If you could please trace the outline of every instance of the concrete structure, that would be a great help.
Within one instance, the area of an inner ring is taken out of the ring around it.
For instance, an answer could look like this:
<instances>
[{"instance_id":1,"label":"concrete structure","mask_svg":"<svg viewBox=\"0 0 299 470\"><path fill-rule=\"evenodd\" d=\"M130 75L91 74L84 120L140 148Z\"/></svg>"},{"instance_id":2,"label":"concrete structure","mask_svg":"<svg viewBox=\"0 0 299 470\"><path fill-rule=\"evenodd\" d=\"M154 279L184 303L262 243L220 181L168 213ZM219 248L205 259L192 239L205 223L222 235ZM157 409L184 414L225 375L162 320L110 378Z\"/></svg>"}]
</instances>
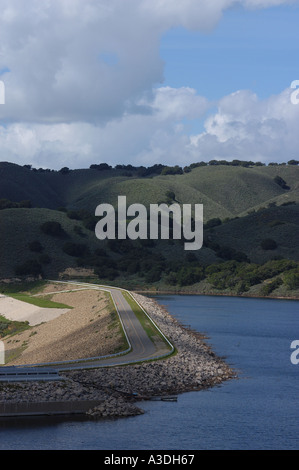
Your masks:
<instances>
[{"instance_id":1,"label":"concrete structure","mask_svg":"<svg viewBox=\"0 0 299 470\"><path fill-rule=\"evenodd\" d=\"M101 405L102 400L84 401L80 401L44 402L38 402L32 403L28 402L18 403L0 403L0 418L18 417L43 416L56 416L79 415L85 415L90 410Z\"/></svg>"},{"instance_id":2,"label":"concrete structure","mask_svg":"<svg viewBox=\"0 0 299 470\"><path fill-rule=\"evenodd\" d=\"M55 369L42 367L43 368L33 367L0 367L0 382L15 382L32 381L32 380L36 381L63 380L63 379Z\"/></svg>"}]
</instances>

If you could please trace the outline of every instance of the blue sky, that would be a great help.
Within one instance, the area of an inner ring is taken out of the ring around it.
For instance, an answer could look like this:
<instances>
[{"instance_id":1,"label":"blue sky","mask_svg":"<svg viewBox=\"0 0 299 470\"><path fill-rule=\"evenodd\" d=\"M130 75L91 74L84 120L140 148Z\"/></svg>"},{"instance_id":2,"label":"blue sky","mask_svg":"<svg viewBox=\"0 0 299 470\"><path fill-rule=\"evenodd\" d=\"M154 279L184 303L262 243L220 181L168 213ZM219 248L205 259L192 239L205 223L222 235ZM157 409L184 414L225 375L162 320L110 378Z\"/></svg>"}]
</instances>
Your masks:
<instances>
[{"instance_id":1,"label":"blue sky","mask_svg":"<svg viewBox=\"0 0 299 470\"><path fill-rule=\"evenodd\" d=\"M192 31L182 27L174 28L164 34L161 41L160 53L164 63L164 85L176 88L189 87L196 89L199 94L203 95L211 101L215 101L238 90L250 90L257 94L260 99L265 99L272 95L278 94L283 90L288 87L295 77L299 77L299 35L298 31L299 5L289 5L269 8L265 10L254 10L248 11L241 7L235 7L224 12L221 20L217 26L208 32ZM190 121L186 120L187 132L191 133L203 131L204 118Z\"/></svg>"},{"instance_id":2,"label":"blue sky","mask_svg":"<svg viewBox=\"0 0 299 470\"><path fill-rule=\"evenodd\" d=\"M242 159L265 162L285 162L298 157L299 139L299 106L291 102L291 82L299 79L299 0L120 0L0 0L0 79L5 83L5 105L0 105L0 147L3 160L40 167L58 169L64 166L72 168L88 168L91 164L106 162L114 166L120 163L149 166L156 163L185 165L198 161Z\"/></svg>"},{"instance_id":3,"label":"blue sky","mask_svg":"<svg viewBox=\"0 0 299 470\"><path fill-rule=\"evenodd\" d=\"M295 77L299 77L299 6L294 5L249 11L239 7L224 12L223 17L219 24L209 32L190 31L182 27L174 28L164 34L161 43L161 55L165 63L164 73L165 79L165 84L175 88L186 86L194 88L210 100L215 100L241 89L249 89L257 93L260 98L266 98L273 94L277 94L287 87Z\"/></svg>"}]
</instances>

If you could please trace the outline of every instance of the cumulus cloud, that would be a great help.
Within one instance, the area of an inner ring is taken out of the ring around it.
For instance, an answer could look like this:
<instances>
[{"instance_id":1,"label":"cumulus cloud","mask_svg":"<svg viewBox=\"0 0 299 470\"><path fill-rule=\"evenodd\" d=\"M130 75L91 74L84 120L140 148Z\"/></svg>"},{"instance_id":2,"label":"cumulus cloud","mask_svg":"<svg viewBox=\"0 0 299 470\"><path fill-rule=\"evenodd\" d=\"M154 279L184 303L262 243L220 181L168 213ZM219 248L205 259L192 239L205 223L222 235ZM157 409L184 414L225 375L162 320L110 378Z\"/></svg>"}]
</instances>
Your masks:
<instances>
[{"instance_id":1,"label":"cumulus cloud","mask_svg":"<svg viewBox=\"0 0 299 470\"><path fill-rule=\"evenodd\" d=\"M217 111L213 112L215 104L196 94L195 90L186 88L178 89L163 87L156 90L151 101L142 100L142 106L147 108L148 112L141 114L128 113L120 118L112 119L104 126L86 122L58 123L52 125L21 123L16 123L0 130L0 140L3 154L13 161L17 159L22 164L31 163L35 166L58 168L65 166L73 168L86 167L86 163L110 162L113 166L121 162L147 166L157 163L186 165L193 161L208 161L212 159L240 159L265 162L297 159L297 150L299 146L298 124L299 116L299 106L291 103L292 90L288 88L280 94L261 101L252 91L243 90L222 98L217 105ZM188 120L204 118L204 131L196 135L191 135L187 132Z\"/></svg>"},{"instance_id":2,"label":"cumulus cloud","mask_svg":"<svg viewBox=\"0 0 299 470\"><path fill-rule=\"evenodd\" d=\"M168 87L161 87L153 91L153 97L144 97L138 101L137 106L147 111L141 113L125 113L122 117L111 119L104 125L99 126L95 123L85 122L56 123L51 125L32 123L15 123L0 129L0 140L3 154L12 159L16 158L23 164L28 163L28 158L34 166L57 168L63 164L75 168L87 166L85 162L95 163L103 161L113 164L124 162L148 165L154 160L158 163L160 158L172 164L174 158L181 158L185 147L189 142L189 138L185 133L185 127L180 120L185 119L190 120L203 117L210 105L205 98L197 95L194 89L186 88L176 89Z\"/></svg>"},{"instance_id":3,"label":"cumulus cloud","mask_svg":"<svg viewBox=\"0 0 299 470\"><path fill-rule=\"evenodd\" d=\"M201 30L214 27L221 17L224 10L238 3L250 7L269 6L284 2L280 0L213 0L182 0L178 3L171 0L79 0L0 0L0 70L7 70L5 76L7 103L5 110L0 108L0 118L8 120L50 122L81 121L106 122L112 118L123 115L142 94L151 90L153 86L163 82L163 63L159 54L160 35L170 28L178 25Z\"/></svg>"},{"instance_id":4,"label":"cumulus cloud","mask_svg":"<svg viewBox=\"0 0 299 470\"><path fill-rule=\"evenodd\" d=\"M176 2L172 0L142 0L140 8L145 11L151 17L156 19L163 28L169 28L175 26L182 26L190 29L207 31L215 27L221 18L224 11L235 6L241 6L252 9L261 8L266 8L286 4L296 4L299 0L208 0L183 0Z\"/></svg>"},{"instance_id":5,"label":"cumulus cloud","mask_svg":"<svg viewBox=\"0 0 299 470\"><path fill-rule=\"evenodd\" d=\"M112 117L121 116L125 110L127 103L163 79L163 64L159 56L159 35L149 22L141 21L138 14L137 2L133 0L96 1L92 0L31 0L25 3L21 0L0 0L0 8L3 13L0 17L0 69L10 70L5 76L7 103L5 110L1 110L2 117L11 120L54 122L74 121L79 120L105 122ZM114 60L106 59L113 56Z\"/></svg>"},{"instance_id":6,"label":"cumulus cloud","mask_svg":"<svg viewBox=\"0 0 299 470\"><path fill-rule=\"evenodd\" d=\"M276 145L286 143L293 129L297 111L286 103L286 92L263 103L250 92L241 92L223 98L218 104L218 112L206 119L204 132L190 138L185 121L202 119L214 103L210 103L194 89L184 87L176 89L162 86L164 66L159 50L161 37L168 29L180 25L189 29L208 30L215 27L225 10L235 5L242 5L247 8L259 8L299 2L284 0L186 0L175 2L171 0L27 0L0 0L0 78L5 82L6 104L0 107L0 142L3 159L54 168L64 165L71 167L86 166L97 161L124 162L149 165L154 161L188 163L188 159L215 153L221 156L226 153L234 157L237 151L244 152L242 145L251 142L250 147L260 142L260 150L269 155ZM267 135L269 142L264 144Z\"/></svg>"},{"instance_id":7,"label":"cumulus cloud","mask_svg":"<svg viewBox=\"0 0 299 470\"><path fill-rule=\"evenodd\" d=\"M299 107L291 103L291 89L287 88L282 93L261 101L253 92L247 90L239 91L223 98L219 101L217 113L209 116L205 123L205 132L191 138L193 147L203 156L213 151L214 158L241 159L266 162L288 160L296 157L299 141L299 137L296 131L299 115Z\"/></svg>"},{"instance_id":8,"label":"cumulus cloud","mask_svg":"<svg viewBox=\"0 0 299 470\"><path fill-rule=\"evenodd\" d=\"M243 2L245 7L250 8L264 8L282 5L284 4L288 4L290 5L298 3L297 0L246 0Z\"/></svg>"}]
</instances>

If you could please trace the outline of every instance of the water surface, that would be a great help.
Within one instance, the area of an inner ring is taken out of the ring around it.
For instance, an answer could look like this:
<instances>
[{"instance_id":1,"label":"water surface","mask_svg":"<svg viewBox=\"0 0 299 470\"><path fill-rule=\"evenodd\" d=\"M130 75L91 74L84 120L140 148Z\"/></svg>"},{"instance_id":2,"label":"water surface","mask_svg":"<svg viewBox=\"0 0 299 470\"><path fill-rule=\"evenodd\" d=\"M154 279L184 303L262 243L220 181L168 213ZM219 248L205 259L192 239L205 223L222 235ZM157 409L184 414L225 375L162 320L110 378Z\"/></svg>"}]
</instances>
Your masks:
<instances>
[{"instance_id":1,"label":"water surface","mask_svg":"<svg viewBox=\"0 0 299 470\"><path fill-rule=\"evenodd\" d=\"M181 394L177 403L157 402L142 402L141 407L147 412L143 415L130 418L100 422L76 420L62 421L58 419L32 419L21 422L14 420L0 426L0 449L75 449L134 450L191 450L214 449L299 449L299 383L298 379L299 367L292 364L290 360L292 340L299 339L299 301L291 301L220 297L188 296L160 296L155 299L167 308L178 320L209 337L207 341L218 355L225 356L227 362L238 371L238 380L231 380L217 387L204 391Z\"/></svg>"}]
</instances>

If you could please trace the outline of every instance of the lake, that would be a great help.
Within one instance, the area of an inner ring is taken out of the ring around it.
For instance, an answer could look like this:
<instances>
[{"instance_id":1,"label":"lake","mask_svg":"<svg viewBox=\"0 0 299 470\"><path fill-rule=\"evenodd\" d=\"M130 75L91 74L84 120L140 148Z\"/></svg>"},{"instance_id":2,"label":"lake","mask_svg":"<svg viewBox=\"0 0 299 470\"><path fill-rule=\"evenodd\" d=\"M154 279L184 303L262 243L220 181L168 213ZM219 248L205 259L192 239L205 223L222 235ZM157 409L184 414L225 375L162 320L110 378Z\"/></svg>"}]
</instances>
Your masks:
<instances>
[{"instance_id":1,"label":"lake","mask_svg":"<svg viewBox=\"0 0 299 470\"><path fill-rule=\"evenodd\" d=\"M293 340L299 340L299 301L293 301L226 297L208 296L189 296L168 295L154 298L183 324L207 335L207 341L218 355L222 356L237 371L238 377L212 389L179 395L178 402L143 402L139 405L145 410L145 415L110 421L86 421L75 419L64 421L60 419L27 419L22 422L14 421L0 425L0 449L46 449L143 450L190 450L231 449L299 449L299 365L292 365L290 358L292 351L290 347Z\"/></svg>"}]
</instances>

